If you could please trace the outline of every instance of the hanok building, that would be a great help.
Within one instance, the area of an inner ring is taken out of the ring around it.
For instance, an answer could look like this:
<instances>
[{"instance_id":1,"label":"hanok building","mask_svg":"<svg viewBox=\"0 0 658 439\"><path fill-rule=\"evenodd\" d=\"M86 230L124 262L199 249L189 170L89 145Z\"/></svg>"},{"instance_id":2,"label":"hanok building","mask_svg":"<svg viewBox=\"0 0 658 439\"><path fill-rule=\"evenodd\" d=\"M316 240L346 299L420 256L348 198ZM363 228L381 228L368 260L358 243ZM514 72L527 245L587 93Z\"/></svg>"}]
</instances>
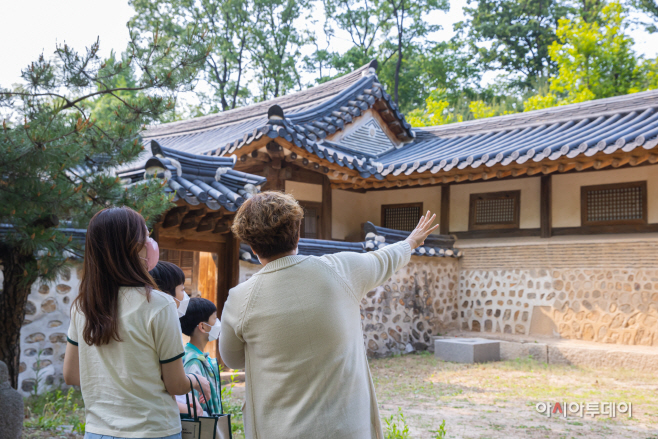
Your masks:
<instances>
[{"instance_id":1,"label":"hanok building","mask_svg":"<svg viewBox=\"0 0 658 439\"><path fill-rule=\"evenodd\" d=\"M658 116L658 90L530 112L426 128L412 128L378 80L373 62L347 75L300 92L218 114L151 127L142 137L152 156L121 175L135 181L152 174L168 179L167 191L174 193L177 206L164 215L154 230L165 259L177 263L187 272L187 290L215 301L221 310L230 288L260 269L248 246L242 245L228 232L235 210L258 190L282 190L293 194L306 210L299 253L316 255L341 251L368 251L404 238L426 209L438 213L441 231L415 252L410 265L364 299L362 314L366 344L371 356L429 346L432 336L452 330L560 337L623 344L658 345Z\"/></svg>"}]
</instances>

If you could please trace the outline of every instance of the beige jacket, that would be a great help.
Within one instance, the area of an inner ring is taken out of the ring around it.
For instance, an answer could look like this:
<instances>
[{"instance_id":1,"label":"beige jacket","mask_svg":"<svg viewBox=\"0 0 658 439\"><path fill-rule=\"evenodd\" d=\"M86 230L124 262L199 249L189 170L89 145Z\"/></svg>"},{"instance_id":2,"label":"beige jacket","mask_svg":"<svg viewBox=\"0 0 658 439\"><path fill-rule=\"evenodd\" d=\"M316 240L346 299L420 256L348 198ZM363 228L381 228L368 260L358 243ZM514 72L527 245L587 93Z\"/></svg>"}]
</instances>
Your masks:
<instances>
[{"instance_id":1,"label":"beige jacket","mask_svg":"<svg viewBox=\"0 0 658 439\"><path fill-rule=\"evenodd\" d=\"M411 251L408 243L402 242L387 246L378 251L364 254L345 252L321 257L303 256L289 256L271 262L248 280L231 290L221 317L220 353L224 362L231 368L246 368L246 399L244 411L245 434L248 439L331 439L383 439L375 392L367 361L361 324L360 303L365 294L384 282L409 261Z\"/></svg>"}]
</instances>

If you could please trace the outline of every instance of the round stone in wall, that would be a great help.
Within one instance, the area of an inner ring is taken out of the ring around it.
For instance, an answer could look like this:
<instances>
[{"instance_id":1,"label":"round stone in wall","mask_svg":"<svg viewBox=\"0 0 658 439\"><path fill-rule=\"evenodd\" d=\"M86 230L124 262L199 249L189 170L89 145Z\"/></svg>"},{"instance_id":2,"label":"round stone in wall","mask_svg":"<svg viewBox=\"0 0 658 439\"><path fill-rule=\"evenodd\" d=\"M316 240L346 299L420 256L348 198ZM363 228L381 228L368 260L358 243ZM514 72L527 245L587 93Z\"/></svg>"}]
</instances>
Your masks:
<instances>
[{"instance_id":1,"label":"round stone in wall","mask_svg":"<svg viewBox=\"0 0 658 439\"><path fill-rule=\"evenodd\" d=\"M37 310L36 305L31 301L27 301L25 307L25 314L28 315L32 315L36 314Z\"/></svg>"},{"instance_id":2,"label":"round stone in wall","mask_svg":"<svg viewBox=\"0 0 658 439\"><path fill-rule=\"evenodd\" d=\"M55 311L57 307L57 303L55 299L51 297L43 301L41 305L41 310L45 313L50 313Z\"/></svg>"},{"instance_id":3,"label":"round stone in wall","mask_svg":"<svg viewBox=\"0 0 658 439\"><path fill-rule=\"evenodd\" d=\"M35 333L30 335L25 339L26 343L37 343L42 341L45 340L45 335L42 333Z\"/></svg>"},{"instance_id":4,"label":"round stone in wall","mask_svg":"<svg viewBox=\"0 0 658 439\"><path fill-rule=\"evenodd\" d=\"M71 277L71 272L70 268L66 267L61 270L60 275L61 279L65 281L69 281Z\"/></svg>"},{"instance_id":5,"label":"round stone in wall","mask_svg":"<svg viewBox=\"0 0 658 439\"><path fill-rule=\"evenodd\" d=\"M47 284L43 284L39 287L38 292L41 294L48 294L50 289L48 285Z\"/></svg>"},{"instance_id":6,"label":"round stone in wall","mask_svg":"<svg viewBox=\"0 0 658 439\"><path fill-rule=\"evenodd\" d=\"M61 284L57 285L56 289L59 294L66 294L70 292L71 291L71 287L68 285L64 284Z\"/></svg>"},{"instance_id":7,"label":"round stone in wall","mask_svg":"<svg viewBox=\"0 0 658 439\"><path fill-rule=\"evenodd\" d=\"M49 339L51 343L66 343L66 334L62 333L54 333L49 336Z\"/></svg>"}]
</instances>

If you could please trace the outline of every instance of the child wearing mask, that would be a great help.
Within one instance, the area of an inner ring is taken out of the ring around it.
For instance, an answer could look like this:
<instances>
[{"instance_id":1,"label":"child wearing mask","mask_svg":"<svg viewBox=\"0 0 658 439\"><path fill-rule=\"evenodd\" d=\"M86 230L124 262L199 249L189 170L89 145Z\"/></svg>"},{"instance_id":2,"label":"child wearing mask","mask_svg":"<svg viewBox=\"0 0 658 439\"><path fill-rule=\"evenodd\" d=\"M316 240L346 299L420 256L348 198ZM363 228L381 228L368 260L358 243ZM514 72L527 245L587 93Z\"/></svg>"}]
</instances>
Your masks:
<instances>
[{"instance_id":1,"label":"child wearing mask","mask_svg":"<svg viewBox=\"0 0 658 439\"><path fill-rule=\"evenodd\" d=\"M207 401L201 405L207 413L218 414L222 412L221 401L221 390L219 369L216 359L210 357L204 351L208 342L216 340L219 336L220 330L220 322L217 316L217 307L210 301L203 298L191 298L185 316L180 318L182 332L191 338L184 349L185 353L183 359L184 368L187 373L193 373L205 377L210 383L211 395L206 395Z\"/></svg>"},{"instance_id":2,"label":"child wearing mask","mask_svg":"<svg viewBox=\"0 0 658 439\"><path fill-rule=\"evenodd\" d=\"M157 264L149 273L153 278L161 291L171 296L175 301L177 308L177 314L179 318L185 315L190 299L186 292L184 291L185 275L181 268L170 262L160 260ZM189 413L185 395L177 395L176 399L180 413L185 414ZM199 374L201 383L205 380ZM192 406L192 402L190 399L190 406Z\"/></svg>"}]
</instances>

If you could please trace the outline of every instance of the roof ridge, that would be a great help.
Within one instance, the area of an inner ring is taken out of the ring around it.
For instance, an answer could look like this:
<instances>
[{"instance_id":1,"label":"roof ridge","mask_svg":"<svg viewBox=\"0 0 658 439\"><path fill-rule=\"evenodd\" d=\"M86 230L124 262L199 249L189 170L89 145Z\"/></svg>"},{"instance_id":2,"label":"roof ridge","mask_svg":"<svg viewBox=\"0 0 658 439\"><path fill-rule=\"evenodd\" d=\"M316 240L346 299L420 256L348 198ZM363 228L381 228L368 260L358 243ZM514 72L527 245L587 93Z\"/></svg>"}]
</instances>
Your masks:
<instances>
[{"instance_id":1,"label":"roof ridge","mask_svg":"<svg viewBox=\"0 0 658 439\"><path fill-rule=\"evenodd\" d=\"M475 134L479 132L486 132L506 130L512 128L521 128L569 121L588 118L593 118L626 112L642 110L658 106L658 89L599 99L578 103L519 113L504 115L437 126L413 128L418 134L443 135L453 137Z\"/></svg>"}]
</instances>

